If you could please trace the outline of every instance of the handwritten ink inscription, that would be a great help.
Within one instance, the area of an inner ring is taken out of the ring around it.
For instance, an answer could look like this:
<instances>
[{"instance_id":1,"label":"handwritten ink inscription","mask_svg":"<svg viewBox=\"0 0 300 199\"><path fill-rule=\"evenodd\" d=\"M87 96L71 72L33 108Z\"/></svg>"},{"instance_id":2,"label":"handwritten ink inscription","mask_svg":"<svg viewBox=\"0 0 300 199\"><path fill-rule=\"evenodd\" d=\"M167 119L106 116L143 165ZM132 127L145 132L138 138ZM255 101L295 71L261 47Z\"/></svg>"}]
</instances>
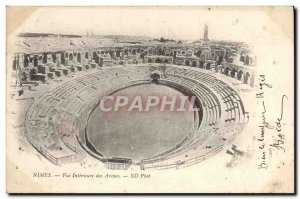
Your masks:
<instances>
[{"instance_id":1,"label":"handwritten ink inscription","mask_svg":"<svg viewBox=\"0 0 300 199\"><path fill-rule=\"evenodd\" d=\"M257 140L259 143L258 147L260 152L258 158L259 162L258 163L258 169L267 169L271 163L272 152L277 151L285 152L285 148L284 145L285 141L284 124L284 102L289 99L286 95L282 95L281 99L280 108L280 113L276 120L274 121L267 119L268 113L266 101L265 102L266 94L265 89L272 89L273 87L271 84L267 83L265 75L259 75L259 90L257 94L256 92L256 97L261 103L262 110L260 114L260 123L258 127L259 128L259 132ZM271 139L268 138L271 137Z\"/></svg>"}]
</instances>

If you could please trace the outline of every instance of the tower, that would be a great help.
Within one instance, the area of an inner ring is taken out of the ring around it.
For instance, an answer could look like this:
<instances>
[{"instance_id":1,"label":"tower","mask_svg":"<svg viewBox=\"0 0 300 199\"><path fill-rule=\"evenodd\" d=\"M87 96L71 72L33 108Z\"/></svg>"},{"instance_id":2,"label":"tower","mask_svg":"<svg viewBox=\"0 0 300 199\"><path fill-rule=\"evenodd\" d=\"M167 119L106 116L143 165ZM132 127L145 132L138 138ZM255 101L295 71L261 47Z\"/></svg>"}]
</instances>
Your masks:
<instances>
[{"instance_id":1,"label":"tower","mask_svg":"<svg viewBox=\"0 0 300 199\"><path fill-rule=\"evenodd\" d=\"M209 41L208 36L208 27L206 23L205 22L204 31L204 36L203 40L205 41Z\"/></svg>"}]
</instances>

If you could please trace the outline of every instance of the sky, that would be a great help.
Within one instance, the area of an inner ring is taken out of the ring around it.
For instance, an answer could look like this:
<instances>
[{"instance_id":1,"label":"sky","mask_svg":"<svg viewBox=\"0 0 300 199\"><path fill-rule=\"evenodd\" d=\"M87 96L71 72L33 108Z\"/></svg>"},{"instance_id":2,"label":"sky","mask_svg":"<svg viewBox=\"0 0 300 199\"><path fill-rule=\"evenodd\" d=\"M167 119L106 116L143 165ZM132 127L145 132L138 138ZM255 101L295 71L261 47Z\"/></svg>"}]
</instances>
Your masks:
<instances>
[{"instance_id":1,"label":"sky","mask_svg":"<svg viewBox=\"0 0 300 199\"><path fill-rule=\"evenodd\" d=\"M18 32L58 33L59 34L75 34L86 35L87 31L93 31L95 35L121 35L148 36L156 38L164 37L170 39L195 40L203 38L204 26L206 22L209 30L209 39L220 40L244 41L255 40L259 35L256 30L269 22L268 18L263 12L250 9L242 10L231 8L220 9L215 7L210 9L206 8L192 7L126 7L41 7L30 16L17 31Z\"/></svg>"}]
</instances>

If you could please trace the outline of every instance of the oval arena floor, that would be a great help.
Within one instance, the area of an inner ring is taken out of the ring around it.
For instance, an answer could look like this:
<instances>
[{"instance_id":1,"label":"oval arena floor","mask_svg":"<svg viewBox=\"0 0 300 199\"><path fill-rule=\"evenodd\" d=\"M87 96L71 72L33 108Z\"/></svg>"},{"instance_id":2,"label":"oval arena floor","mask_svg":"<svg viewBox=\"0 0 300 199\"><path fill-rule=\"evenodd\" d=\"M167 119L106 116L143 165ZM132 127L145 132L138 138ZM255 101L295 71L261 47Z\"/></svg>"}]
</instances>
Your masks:
<instances>
[{"instance_id":1,"label":"oval arena floor","mask_svg":"<svg viewBox=\"0 0 300 199\"><path fill-rule=\"evenodd\" d=\"M166 109L165 111L159 111L159 105L147 111L141 111L128 112L128 109L119 108L119 111L104 112L97 106L92 113L88 121L87 128L88 137L90 141L97 150L105 156L110 157L124 157L136 160L146 159L164 152L170 149L174 146L182 141L186 137L188 133L187 129L190 129L194 121L193 120L194 115L193 112L186 111L182 112L171 112ZM183 95L175 90L164 86L152 84L144 84L127 88L113 94L113 96L127 96L132 99L136 96L140 96L145 99L149 96L164 96L162 95L176 96Z\"/></svg>"}]
</instances>

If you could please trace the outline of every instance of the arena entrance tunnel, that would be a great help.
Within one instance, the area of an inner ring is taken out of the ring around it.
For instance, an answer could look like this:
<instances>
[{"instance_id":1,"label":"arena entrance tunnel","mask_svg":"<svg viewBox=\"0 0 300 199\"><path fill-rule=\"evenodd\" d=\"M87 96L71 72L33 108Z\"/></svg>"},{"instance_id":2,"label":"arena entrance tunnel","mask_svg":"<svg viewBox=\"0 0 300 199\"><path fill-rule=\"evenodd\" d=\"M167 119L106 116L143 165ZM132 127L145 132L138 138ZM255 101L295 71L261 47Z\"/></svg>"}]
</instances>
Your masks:
<instances>
[{"instance_id":1,"label":"arena entrance tunnel","mask_svg":"<svg viewBox=\"0 0 300 199\"><path fill-rule=\"evenodd\" d=\"M160 72L162 71L157 70L153 70L155 71L151 72L150 76L152 84L153 83L159 83L160 78L162 73Z\"/></svg>"}]
</instances>

